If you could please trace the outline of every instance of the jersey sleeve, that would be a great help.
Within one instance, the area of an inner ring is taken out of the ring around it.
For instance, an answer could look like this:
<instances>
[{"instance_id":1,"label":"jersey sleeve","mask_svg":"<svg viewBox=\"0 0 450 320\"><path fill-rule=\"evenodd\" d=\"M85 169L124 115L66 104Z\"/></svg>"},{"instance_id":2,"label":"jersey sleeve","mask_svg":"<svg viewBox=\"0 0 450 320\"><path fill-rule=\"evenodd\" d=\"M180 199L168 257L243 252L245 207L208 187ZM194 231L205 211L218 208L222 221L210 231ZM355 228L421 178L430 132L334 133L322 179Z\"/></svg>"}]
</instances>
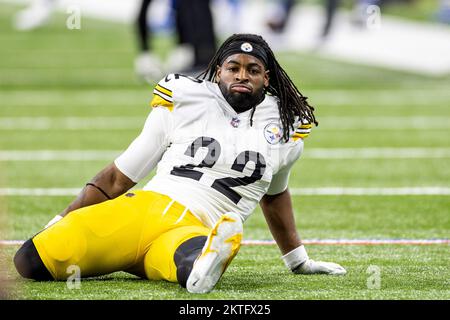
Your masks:
<instances>
[{"instance_id":1,"label":"jersey sleeve","mask_svg":"<svg viewBox=\"0 0 450 320\"><path fill-rule=\"evenodd\" d=\"M292 135L293 140L296 141L299 139L306 139L309 135L311 131L312 127L312 124L308 121L304 119L300 120L294 126L295 130Z\"/></svg>"},{"instance_id":2,"label":"jersey sleeve","mask_svg":"<svg viewBox=\"0 0 450 320\"><path fill-rule=\"evenodd\" d=\"M266 193L268 195L275 195L281 193L287 189L289 180L290 173L291 169L295 162L300 156L303 150L303 140L301 139L294 142L287 152L287 155L283 159L279 169L272 177L272 179L268 189Z\"/></svg>"},{"instance_id":3,"label":"jersey sleeve","mask_svg":"<svg viewBox=\"0 0 450 320\"><path fill-rule=\"evenodd\" d=\"M171 121L170 112L164 108L157 108L152 110L147 119L141 133L119 157L115 159L114 163L120 171L136 183L150 173L156 166L170 143Z\"/></svg>"},{"instance_id":4,"label":"jersey sleeve","mask_svg":"<svg viewBox=\"0 0 450 320\"><path fill-rule=\"evenodd\" d=\"M153 96L152 100L150 104L152 108L161 107L166 107L169 111L173 111L174 106L173 95L174 87L173 89L174 81L170 81L172 75L169 75L164 78L158 82L153 91Z\"/></svg>"}]
</instances>

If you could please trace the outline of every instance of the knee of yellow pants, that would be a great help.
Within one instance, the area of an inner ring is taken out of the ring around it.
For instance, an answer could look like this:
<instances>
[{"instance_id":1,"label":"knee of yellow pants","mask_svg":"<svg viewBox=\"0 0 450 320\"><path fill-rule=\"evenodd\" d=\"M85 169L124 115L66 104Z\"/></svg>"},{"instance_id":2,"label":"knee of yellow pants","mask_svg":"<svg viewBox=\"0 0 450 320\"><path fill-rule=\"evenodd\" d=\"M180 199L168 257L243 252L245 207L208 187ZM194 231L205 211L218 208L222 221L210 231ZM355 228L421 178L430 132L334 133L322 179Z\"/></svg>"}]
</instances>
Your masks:
<instances>
[{"instance_id":1,"label":"knee of yellow pants","mask_svg":"<svg viewBox=\"0 0 450 320\"><path fill-rule=\"evenodd\" d=\"M52 275L57 280L65 280L70 275L70 271L68 274L68 268L73 265L78 265L79 262L85 254L86 250L86 240L84 234L79 232L78 228L74 227L73 222L69 223L68 219L63 219L56 224L36 235L33 239L33 241L44 264Z\"/></svg>"},{"instance_id":2,"label":"knee of yellow pants","mask_svg":"<svg viewBox=\"0 0 450 320\"><path fill-rule=\"evenodd\" d=\"M82 277L101 275L125 269L137 259L137 253L144 222L148 217L150 208L154 207L153 202L160 200L159 196L150 192L136 191L131 197L123 195L113 200L81 208L72 212L65 218L35 236L33 241L45 265L54 278L58 280L64 280L69 276L67 268L73 265L78 266Z\"/></svg>"},{"instance_id":3,"label":"knee of yellow pants","mask_svg":"<svg viewBox=\"0 0 450 320\"><path fill-rule=\"evenodd\" d=\"M208 228L201 226L186 226L170 230L157 238L151 245L144 259L144 263L145 273L148 279L155 280L166 280L172 282L177 282L176 267L174 257L175 252L181 244L191 238L199 236L207 236L210 230Z\"/></svg>"}]
</instances>

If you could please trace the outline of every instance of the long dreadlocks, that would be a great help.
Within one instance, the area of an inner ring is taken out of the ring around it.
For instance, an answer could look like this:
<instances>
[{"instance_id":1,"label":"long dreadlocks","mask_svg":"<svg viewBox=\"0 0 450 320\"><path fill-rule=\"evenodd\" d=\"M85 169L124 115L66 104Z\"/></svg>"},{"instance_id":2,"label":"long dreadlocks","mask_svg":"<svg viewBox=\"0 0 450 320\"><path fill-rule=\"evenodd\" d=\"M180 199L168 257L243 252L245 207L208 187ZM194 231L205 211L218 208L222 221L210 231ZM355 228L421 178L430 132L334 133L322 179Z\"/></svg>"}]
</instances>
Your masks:
<instances>
[{"instance_id":1,"label":"long dreadlocks","mask_svg":"<svg viewBox=\"0 0 450 320\"><path fill-rule=\"evenodd\" d=\"M234 34L225 41L220 47L210 62L206 70L201 73L197 78L214 81L217 73L217 66L221 65L229 47L239 43L248 42L256 45L262 48L267 56L266 67L269 72L269 86L265 89L265 93L278 97L279 101L278 106L281 121L283 128L283 137L287 142L289 139L289 133L290 129L294 130L293 124L297 115L302 121L307 121L318 125L314 115L314 109L307 101L307 97L303 96L282 67L278 63L273 52L265 40L261 36L252 34ZM250 123L253 124L253 116L255 111L255 107L253 107Z\"/></svg>"}]
</instances>

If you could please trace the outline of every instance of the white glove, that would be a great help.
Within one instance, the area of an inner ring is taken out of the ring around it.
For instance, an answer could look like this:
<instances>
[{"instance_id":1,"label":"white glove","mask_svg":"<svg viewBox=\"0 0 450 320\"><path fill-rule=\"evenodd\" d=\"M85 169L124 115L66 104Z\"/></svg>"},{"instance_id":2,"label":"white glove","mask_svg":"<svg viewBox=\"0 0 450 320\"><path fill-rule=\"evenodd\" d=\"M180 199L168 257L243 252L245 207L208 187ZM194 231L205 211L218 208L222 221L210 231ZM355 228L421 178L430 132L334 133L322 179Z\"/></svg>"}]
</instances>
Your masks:
<instances>
[{"instance_id":1,"label":"white glove","mask_svg":"<svg viewBox=\"0 0 450 320\"><path fill-rule=\"evenodd\" d=\"M343 267L338 264L330 262L315 261L311 259L309 259L292 271L297 274L318 274L341 275L345 275L346 271Z\"/></svg>"},{"instance_id":2,"label":"white glove","mask_svg":"<svg viewBox=\"0 0 450 320\"><path fill-rule=\"evenodd\" d=\"M61 215L57 215L45 225L44 229L46 229L52 225L59 221L63 218Z\"/></svg>"},{"instance_id":3,"label":"white glove","mask_svg":"<svg viewBox=\"0 0 450 320\"><path fill-rule=\"evenodd\" d=\"M286 266L293 272L297 274L321 274L338 275L342 275L346 274L346 270L341 266L335 263L318 261L315 261L309 258L303 245L302 245L284 255L282 258Z\"/></svg>"}]
</instances>

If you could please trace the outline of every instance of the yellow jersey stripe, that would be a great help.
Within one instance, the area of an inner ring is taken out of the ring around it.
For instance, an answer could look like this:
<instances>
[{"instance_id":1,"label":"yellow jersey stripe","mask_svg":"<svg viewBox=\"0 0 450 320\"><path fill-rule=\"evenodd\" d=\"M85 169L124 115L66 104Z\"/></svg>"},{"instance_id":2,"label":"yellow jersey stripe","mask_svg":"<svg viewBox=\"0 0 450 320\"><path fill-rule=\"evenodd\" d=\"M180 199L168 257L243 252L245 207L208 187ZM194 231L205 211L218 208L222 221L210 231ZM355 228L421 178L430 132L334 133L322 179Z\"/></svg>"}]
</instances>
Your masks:
<instances>
[{"instance_id":1,"label":"yellow jersey stripe","mask_svg":"<svg viewBox=\"0 0 450 320\"><path fill-rule=\"evenodd\" d=\"M295 141L301 138L302 139L304 139L308 137L310 135L308 134L303 134L295 133L292 137L294 141Z\"/></svg>"},{"instance_id":2,"label":"yellow jersey stripe","mask_svg":"<svg viewBox=\"0 0 450 320\"><path fill-rule=\"evenodd\" d=\"M168 108L171 111L173 111L174 106L172 101L169 101L162 97L156 93L155 93L152 100L150 104L153 108L160 106Z\"/></svg>"},{"instance_id":3,"label":"yellow jersey stripe","mask_svg":"<svg viewBox=\"0 0 450 320\"><path fill-rule=\"evenodd\" d=\"M167 95L164 93L160 91L155 88L153 92L153 93L158 95L166 100L171 102L173 101L172 97Z\"/></svg>"},{"instance_id":4,"label":"yellow jersey stripe","mask_svg":"<svg viewBox=\"0 0 450 320\"><path fill-rule=\"evenodd\" d=\"M158 84L157 84L155 88L155 90L157 90L164 94L165 94L170 97L172 97L172 91Z\"/></svg>"},{"instance_id":5,"label":"yellow jersey stripe","mask_svg":"<svg viewBox=\"0 0 450 320\"><path fill-rule=\"evenodd\" d=\"M296 136L298 137L302 137L307 136L310 134L308 133L294 133L293 137L297 137Z\"/></svg>"}]
</instances>

